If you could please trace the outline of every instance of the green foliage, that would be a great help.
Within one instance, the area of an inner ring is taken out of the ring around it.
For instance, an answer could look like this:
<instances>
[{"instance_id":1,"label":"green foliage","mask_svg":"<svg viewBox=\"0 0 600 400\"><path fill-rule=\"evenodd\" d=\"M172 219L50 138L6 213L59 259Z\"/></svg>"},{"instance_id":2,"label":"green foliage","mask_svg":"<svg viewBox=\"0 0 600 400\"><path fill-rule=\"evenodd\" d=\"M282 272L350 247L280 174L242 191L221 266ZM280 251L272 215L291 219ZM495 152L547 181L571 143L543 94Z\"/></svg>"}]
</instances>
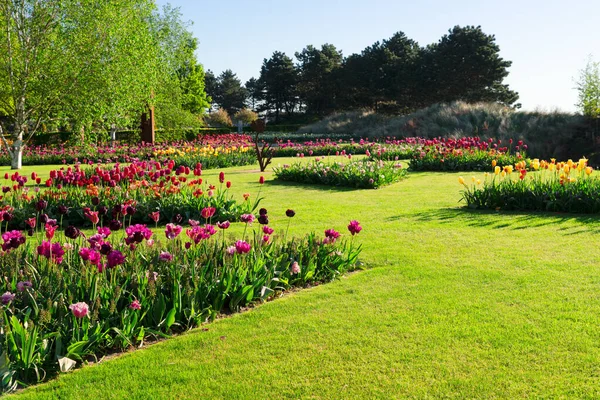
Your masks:
<instances>
[{"instance_id":1,"label":"green foliage","mask_svg":"<svg viewBox=\"0 0 600 400\"><path fill-rule=\"evenodd\" d=\"M159 51L158 58L158 81L153 87L156 122L157 128L172 129L198 128L202 126L201 115L209 108L210 104L205 88L205 75L202 65L198 63L196 56L197 42L188 27L191 23L183 21L181 11L168 5L163 8L161 13L155 12L150 23L156 45Z\"/></svg>"},{"instance_id":2,"label":"green foliage","mask_svg":"<svg viewBox=\"0 0 600 400\"><path fill-rule=\"evenodd\" d=\"M580 76L577 82L578 97L578 101L577 105L584 116L591 118L600 118L600 62L595 62L590 58L587 63L586 67L580 71Z\"/></svg>"},{"instance_id":3,"label":"green foliage","mask_svg":"<svg viewBox=\"0 0 600 400\"><path fill-rule=\"evenodd\" d=\"M339 186L355 188L367 188L372 189L377 188L397 182L406 177L406 169L399 163L393 163L378 161L359 160L346 163L338 162L327 163L318 159L307 164L300 163L296 163L292 165L285 165L280 168L274 168L276 179L286 181L313 184L320 184L332 186Z\"/></svg>"}]
</instances>

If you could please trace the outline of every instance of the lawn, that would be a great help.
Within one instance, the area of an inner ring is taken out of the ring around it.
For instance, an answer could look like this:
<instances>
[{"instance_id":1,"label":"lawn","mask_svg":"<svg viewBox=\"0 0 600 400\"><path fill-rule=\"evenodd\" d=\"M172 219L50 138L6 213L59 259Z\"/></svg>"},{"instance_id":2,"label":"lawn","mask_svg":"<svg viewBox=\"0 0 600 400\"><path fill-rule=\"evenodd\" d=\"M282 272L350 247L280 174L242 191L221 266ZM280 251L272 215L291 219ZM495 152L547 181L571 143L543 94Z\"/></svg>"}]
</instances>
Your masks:
<instances>
[{"instance_id":1,"label":"lawn","mask_svg":"<svg viewBox=\"0 0 600 400\"><path fill-rule=\"evenodd\" d=\"M376 190L353 190L275 182L268 172L261 194L274 228L286 229L285 209L292 208L296 211L289 234L332 227L342 231L350 219L358 219L365 228L355 239L365 246L361 258L368 269L346 276L338 282L300 291L233 317L222 319L186 334L58 377L54 381L21 391L14 398L59 399L111 398L153 399L164 398L342 398L600 398L600 220L595 217L560 214L473 212L461 208L457 173L411 173L407 180ZM252 166L224 170L234 183L235 194L257 193L260 173ZM275 159L275 164L291 163L292 159ZM215 176L220 170L204 171L204 176Z\"/></svg>"}]
</instances>

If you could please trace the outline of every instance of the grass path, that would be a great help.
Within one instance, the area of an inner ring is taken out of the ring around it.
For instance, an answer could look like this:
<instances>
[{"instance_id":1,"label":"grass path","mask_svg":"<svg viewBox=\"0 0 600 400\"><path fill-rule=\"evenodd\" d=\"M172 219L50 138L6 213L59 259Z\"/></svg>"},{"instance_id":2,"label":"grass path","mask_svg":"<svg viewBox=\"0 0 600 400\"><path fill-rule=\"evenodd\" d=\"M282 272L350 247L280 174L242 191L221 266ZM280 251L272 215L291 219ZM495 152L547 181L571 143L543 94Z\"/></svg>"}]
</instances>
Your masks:
<instances>
[{"instance_id":1,"label":"grass path","mask_svg":"<svg viewBox=\"0 0 600 400\"><path fill-rule=\"evenodd\" d=\"M358 219L365 228L357 238L365 247L361 258L370 269L345 277L337 282L295 293L245 313L218 321L190 333L60 377L50 383L27 389L14 397L59 399L126 398L136 399L183 398L309 398L322 399L379 398L600 398L600 220L587 216L472 212L459 208L458 174L416 173L403 182L377 190L345 190L274 183L269 173L262 191L272 224L280 233L286 229L285 209L296 209L290 234L333 227L344 231L349 219ZM255 166L224 170L240 197L245 192L256 194L259 172L247 172ZM206 172L204 177L214 177L219 170ZM291 161L276 159L277 164Z\"/></svg>"}]
</instances>

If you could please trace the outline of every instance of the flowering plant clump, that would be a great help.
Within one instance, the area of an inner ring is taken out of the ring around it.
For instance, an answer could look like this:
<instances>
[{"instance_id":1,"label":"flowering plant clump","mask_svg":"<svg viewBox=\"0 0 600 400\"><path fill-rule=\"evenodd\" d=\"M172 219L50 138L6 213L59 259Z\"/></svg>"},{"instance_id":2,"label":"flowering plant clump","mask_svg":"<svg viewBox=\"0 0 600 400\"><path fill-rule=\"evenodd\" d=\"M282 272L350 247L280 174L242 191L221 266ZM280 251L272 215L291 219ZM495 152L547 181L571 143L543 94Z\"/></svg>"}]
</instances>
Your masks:
<instances>
[{"instance_id":1,"label":"flowering plant clump","mask_svg":"<svg viewBox=\"0 0 600 400\"><path fill-rule=\"evenodd\" d=\"M354 236L361 231L358 221L350 221L346 235L328 226L323 235L310 234L287 241L287 227L246 223L243 235L234 239L219 235L216 226L189 219L184 236L182 222L170 222L164 229L165 235L155 235L145 224L128 224L126 220L117 233L107 226L97 226L93 232L85 234L69 229L69 236L58 230L50 239L41 233L30 237L19 231L7 231L2 240L8 245L0 251L0 318L4 323L0 338L4 351L3 372L0 391L14 390L17 386L42 380L79 362L113 349L123 349L141 345L146 337L180 332L212 319L225 310L236 311L252 302L260 302L275 298L277 293L295 287L303 287L314 282L327 282L357 267L361 246L355 245ZM217 226L224 232L230 226L230 222L219 222ZM288 225L295 213L288 209ZM268 216L267 210L262 208L259 215ZM121 207L117 212L122 214L128 212ZM31 356L24 360L25 351Z\"/></svg>"},{"instance_id":2,"label":"flowering plant clump","mask_svg":"<svg viewBox=\"0 0 600 400\"><path fill-rule=\"evenodd\" d=\"M471 208L481 209L541 211L583 213L600 213L600 180L591 167L587 165L587 160L583 158L578 161L557 162L553 159L549 161L534 159L528 165L523 161L514 165L501 166L493 164L494 173L486 173L483 179L471 178L469 185L462 176L458 182L465 188L462 192L462 200Z\"/></svg>"},{"instance_id":3,"label":"flowering plant clump","mask_svg":"<svg viewBox=\"0 0 600 400\"><path fill-rule=\"evenodd\" d=\"M328 163L318 158L316 160L307 164L297 163L290 166L285 166L278 168L274 168L276 179L303 183L360 188L376 188L397 182L406 177L406 170L400 162L392 162L361 160L351 161L347 163L337 162Z\"/></svg>"},{"instance_id":4,"label":"flowering plant clump","mask_svg":"<svg viewBox=\"0 0 600 400\"><path fill-rule=\"evenodd\" d=\"M450 139L437 139L422 142L423 146L420 151L416 149L410 161L410 169L417 171L487 171L492 161L504 165L513 164L527 159L525 153L528 146L519 141L513 146L513 142L511 138L507 146L502 147L502 141L491 139L484 141L477 137L472 138Z\"/></svg>"}]
</instances>

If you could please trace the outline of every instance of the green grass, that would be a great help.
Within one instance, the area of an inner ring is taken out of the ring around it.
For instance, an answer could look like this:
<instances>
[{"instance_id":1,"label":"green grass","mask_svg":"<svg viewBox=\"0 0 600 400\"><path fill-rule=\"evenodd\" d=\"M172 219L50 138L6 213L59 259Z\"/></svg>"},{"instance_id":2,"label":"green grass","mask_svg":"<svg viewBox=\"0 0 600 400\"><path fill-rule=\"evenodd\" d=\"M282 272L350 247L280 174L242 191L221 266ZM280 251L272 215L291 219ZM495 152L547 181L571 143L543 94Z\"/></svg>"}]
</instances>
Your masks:
<instances>
[{"instance_id":1,"label":"green grass","mask_svg":"<svg viewBox=\"0 0 600 400\"><path fill-rule=\"evenodd\" d=\"M349 219L358 219L365 228L356 239L364 244L362 259L370 269L346 276L337 282L294 293L245 313L223 319L189 333L62 376L52 382L25 390L14 397L75 399L108 398L156 399L163 398L340 398L600 398L600 234L600 221L594 217L562 214L528 214L467 211L459 207L460 187L455 173L412 173L405 181L377 190L351 190L273 182L269 173L261 192L273 226L284 232L287 220L283 213L288 207L296 210L290 234L333 227L344 231ZM236 192L257 194L259 173L253 166L225 170ZM220 170L206 171L204 176L215 176ZM274 164L291 162L285 159L276 159Z\"/></svg>"}]
</instances>

